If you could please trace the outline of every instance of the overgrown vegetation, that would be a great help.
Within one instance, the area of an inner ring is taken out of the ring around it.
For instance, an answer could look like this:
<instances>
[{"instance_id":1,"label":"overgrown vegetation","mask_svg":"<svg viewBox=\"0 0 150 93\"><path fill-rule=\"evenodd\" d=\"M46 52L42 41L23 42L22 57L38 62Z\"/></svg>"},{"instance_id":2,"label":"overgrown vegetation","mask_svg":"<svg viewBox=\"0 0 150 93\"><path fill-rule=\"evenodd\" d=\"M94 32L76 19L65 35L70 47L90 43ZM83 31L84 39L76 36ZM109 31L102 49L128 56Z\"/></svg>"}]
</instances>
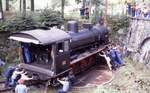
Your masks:
<instances>
[{"instance_id":1,"label":"overgrown vegetation","mask_svg":"<svg viewBox=\"0 0 150 93\"><path fill-rule=\"evenodd\" d=\"M12 18L13 19L6 20L0 23L0 31L13 31L11 32L15 31L30 30L42 27L49 27L56 26L61 27L59 26L63 24L63 19L61 17L61 13L57 11L55 11L48 9L43 9L45 10L41 10L40 12L30 13L28 13L25 17L20 14L16 14L18 15Z\"/></svg>"},{"instance_id":2,"label":"overgrown vegetation","mask_svg":"<svg viewBox=\"0 0 150 93\"><path fill-rule=\"evenodd\" d=\"M109 26L110 26L113 32L117 32L119 29L124 28L128 28L129 26L129 19L125 16L121 16L123 17L117 18L113 17L108 19Z\"/></svg>"},{"instance_id":3,"label":"overgrown vegetation","mask_svg":"<svg viewBox=\"0 0 150 93\"><path fill-rule=\"evenodd\" d=\"M123 42L122 39L124 39L126 36L128 32L129 23L129 19L125 16L121 16L123 17L118 17L120 18L116 17L108 18L107 22L108 20L108 26L109 26L111 30L110 33L110 37L111 41L119 42L122 43Z\"/></svg>"},{"instance_id":4,"label":"overgrown vegetation","mask_svg":"<svg viewBox=\"0 0 150 93\"><path fill-rule=\"evenodd\" d=\"M45 9L40 13L39 20L40 24L44 24L42 25L49 27L56 26L60 27L63 23L64 19L61 18L61 13L57 11L54 11Z\"/></svg>"}]
</instances>

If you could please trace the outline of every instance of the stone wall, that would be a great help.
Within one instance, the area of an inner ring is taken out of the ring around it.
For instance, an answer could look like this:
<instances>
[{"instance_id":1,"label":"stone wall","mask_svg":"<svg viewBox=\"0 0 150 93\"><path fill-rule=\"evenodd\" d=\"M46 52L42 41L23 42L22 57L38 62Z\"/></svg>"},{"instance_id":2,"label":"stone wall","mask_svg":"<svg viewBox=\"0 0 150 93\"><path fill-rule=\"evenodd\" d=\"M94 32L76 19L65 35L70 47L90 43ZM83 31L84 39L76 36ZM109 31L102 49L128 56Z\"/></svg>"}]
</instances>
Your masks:
<instances>
[{"instance_id":1,"label":"stone wall","mask_svg":"<svg viewBox=\"0 0 150 93\"><path fill-rule=\"evenodd\" d=\"M146 65L148 65L150 68L150 19L144 19L134 18L130 18L130 25L128 34L127 39L127 47L128 51L130 51L132 55L133 60L136 61L143 63Z\"/></svg>"}]
</instances>

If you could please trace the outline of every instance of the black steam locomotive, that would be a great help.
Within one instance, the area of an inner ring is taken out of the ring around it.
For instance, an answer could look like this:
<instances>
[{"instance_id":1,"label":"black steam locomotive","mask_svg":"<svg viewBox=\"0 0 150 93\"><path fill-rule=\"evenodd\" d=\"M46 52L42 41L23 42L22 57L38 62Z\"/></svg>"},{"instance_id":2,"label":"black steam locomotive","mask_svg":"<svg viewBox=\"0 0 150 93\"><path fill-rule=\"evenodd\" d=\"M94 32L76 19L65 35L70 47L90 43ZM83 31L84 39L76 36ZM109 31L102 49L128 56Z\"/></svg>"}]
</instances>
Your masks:
<instances>
[{"instance_id":1,"label":"black steam locomotive","mask_svg":"<svg viewBox=\"0 0 150 93\"><path fill-rule=\"evenodd\" d=\"M14 33L8 38L11 39L16 40L20 42L20 54L21 60L20 67L25 69L35 76L38 76L38 79L43 80L48 80L53 84L56 78L58 77L62 77L67 76L70 71L73 71L74 74L78 74L79 72L84 71L94 65L96 61L97 55L98 53L104 49L108 42L108 31L106 27L102 25L98 24L94 26L93 25L89 23L83 24L82 30L78 30L78 23L75 21L69 21L67 27L67 31L59 30L61 29L52 28L49 30L36 29L36 30L25 31Z\"/></svg>"}]
</instances>

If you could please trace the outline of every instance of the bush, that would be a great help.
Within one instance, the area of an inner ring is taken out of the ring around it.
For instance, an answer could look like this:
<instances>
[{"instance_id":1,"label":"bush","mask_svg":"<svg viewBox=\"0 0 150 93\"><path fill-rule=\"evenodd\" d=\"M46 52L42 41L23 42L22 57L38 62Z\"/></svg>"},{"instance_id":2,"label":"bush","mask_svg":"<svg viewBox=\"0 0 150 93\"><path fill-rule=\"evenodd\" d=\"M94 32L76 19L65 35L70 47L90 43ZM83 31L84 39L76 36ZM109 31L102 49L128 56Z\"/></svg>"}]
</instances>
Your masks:
<instances>
[{"instance_id":1,"label":"bush","mask_svg":"<svg viewBox=\"0 0 150 93\"><path fill-rule=\"evenodd\" d=\"M25 18L24 16L21 15L23 14L19 14L13 18L2 22L0 24L0 31L16 31L31 30L38 28L45 27L49 27L56 26L60 27L63 23L64 20L61 17L61 13L59 12L46 9L42 10L39 12L30 13L30 12L26 14Z\"/></svg>"},{"instance_id":2,"label":"bush","mask_svg":"<svg viewBox=\"0 0 150 93\"><path fill-rule=\"evenodd\" d=\"M110 36L110 40L118 43L123 44L125 41L122 41L122 38L124 40L124 37L125 39L127 32L128 34L129 21L127 17L123 16L119 18L112 17L114 18L109 18L108 21L108 25L111 29ZM120 31L124 32L122 33L124 34L120 34Z\"/></svg>"},{"instance_id":3,"label":"bush","mask_svg":"<svg viewBox=\"0 0 150 93\"><path fill-rule=\"evenodd\" d=\"M123 16L119 18L110 18L108 19L108 23L111 28L113 32L115 32L122 28L126 28L124 27L128 28L129 26L129 21L127 17L125 16Z\"/></svg>"},{"instance_id":4,"label":"bush","mask_svg":"<svg viewBox=\"0 0 150 93\"><path fill-rule=\"evenodd\" d=\"M58 26L59 27L63 24L64 20L63 18L62 20L61 13L60 12L51 10L50 9L48 10L49 9L45 9L42 11L41 12L40 16L39 21L42 25L47 27Z\"/></svg>"},{"instance_id":5,"label":"bush","mask_svg":"<svg viewBox=\"0 0 150 93\"><path fill-rule=\"evenodd\" d=\"M34 21L31 16L21 17L23 16L19 17L21 16L17 17L11 20L6 21L3 26L2 26L0 30L3 31L15 31L30 30L34 29L38 26L37 25Z\"/></svg>"}]
</instances>

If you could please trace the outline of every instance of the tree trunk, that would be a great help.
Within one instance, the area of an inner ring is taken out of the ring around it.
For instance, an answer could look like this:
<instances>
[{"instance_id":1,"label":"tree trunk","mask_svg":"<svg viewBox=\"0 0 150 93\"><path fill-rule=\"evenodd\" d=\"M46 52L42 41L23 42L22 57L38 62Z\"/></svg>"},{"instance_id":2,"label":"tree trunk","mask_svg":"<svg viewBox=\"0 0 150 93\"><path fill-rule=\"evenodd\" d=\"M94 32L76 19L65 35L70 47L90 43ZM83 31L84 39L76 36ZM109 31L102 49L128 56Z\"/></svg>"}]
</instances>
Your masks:
<instances>
[{"instance_id":1,"label":"tree trunk","mask_svg":"<svg viewBox=\"0 0 150 93\"><path fill-rule=\"evenodd\" d=\"M26 0L23 0L23 15L25 18L26 14Z\"/></svg>"},{"instance_id":2,"label":"tree trunk","mask_svg":"<svg viewBox=\"0 0 150 93\"><path fill-rule=\"evenodd\" d=\"M107 14L108 6L108 2L109 1L105 0L105 16L104 14L105 18L104 17L105 21L106 26L107 24Z\"/></svg>"},{"instance_id":3,"label":"tree trunk","mask_svg":"<svg viewBox=\"0 0 150 93\"><path fill-rule=\"evenodd\" d=\"M92 16L91 12L93 11L91 11L92 5L92 1L90 0L89 3L89 21L91 24L92 20Z\"/></svg>"},{"instance_id":4,"label":"tree trunk","mask_svg":"<svg viewBox=\"0 0 150 93\"><path fill-rule=\"evenodd\" d=\"M3 10L2 4L2 0L0 0L0 20L3 20L4 19Z\"/></svg>"},{"instance_id":5,"label":"tree trunk","mask_svg":"<svg viewBox=\"0 0 150 93\"><path fill-rule=\"evenodd\" d=\"M22 11L22 0L20 0L19 4L20 2L19 7L20 11Z\"/></svg>"},{"instance_id":6,"label":"tree trunk","mask_svg":"<svg viewBox=\"0 0 150 93\"><path fill-rule=\"evenodd\" d=\"M61 0L61 8L62 18L64 18L64 10L65 0Z\"/></svg>"},{"instance_id":7,"label":"tree trunk","mask_svg":"<svg viewBox=\"0 0 150 93\"><path fill-rule=\"evenodd\" d=\"M34 11L34 0L31 0L31 11Z\"/></svg>"},{"instance_id":8,"label":"tree trunk","mask_svg":"<svg viewBox=\"0 0 150 93\"><path fill-rule=\"evenodd\" d=\"M9 0L6 0L6 11L9 11Z\"/></svg>"},{"instance_id":9,"label":"tree trunk","mask_svg":"<svg viewBox=\"0 0 150 93\"><path fill-rule=\"evenodd\" d=\"M83 6L85 9L86 1L86 0L83 0Z\"/></svg>"},{"instance_id":10,"label":"tree trunk","mask_svg":"<svg viewBox=\"0 0 150 93\"><path fill-rule=\"evenodd\" d=\"M102 11L100 10L98 10L99 4L98 5L98 0L96 0L95 5L95 22L97 23L100 16L99 13L99 11Z\"/></svg>"}]
</instances>

